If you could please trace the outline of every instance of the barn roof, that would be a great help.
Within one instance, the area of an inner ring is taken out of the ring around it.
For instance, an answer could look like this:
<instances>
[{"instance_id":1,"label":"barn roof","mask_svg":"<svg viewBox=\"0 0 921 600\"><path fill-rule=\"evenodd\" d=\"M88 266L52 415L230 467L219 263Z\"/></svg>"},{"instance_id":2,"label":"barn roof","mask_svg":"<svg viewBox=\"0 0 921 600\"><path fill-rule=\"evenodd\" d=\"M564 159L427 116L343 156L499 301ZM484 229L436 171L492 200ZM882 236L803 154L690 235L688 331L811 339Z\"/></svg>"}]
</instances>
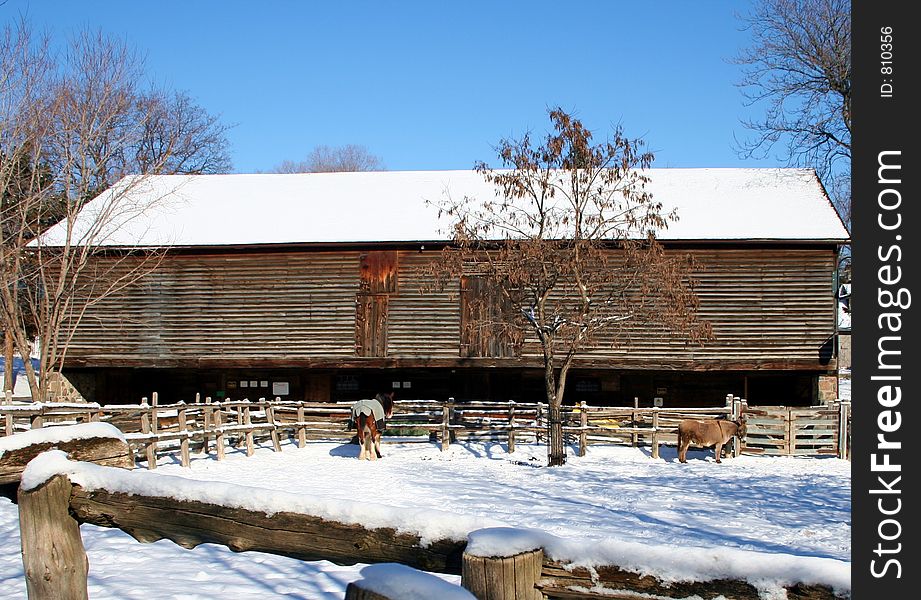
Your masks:
<instances>
[{"instance_id":1,"label":"barn roof","mask_svg":"<svg viewBox=\"0 0 921 600\"><path fill-rule=\"evenodd\" d=\"M131 211L117 221L116 231L106 237L104 245L154 245L207 246L259 244L440 241L448 238L448 221L438 215L436 204L449 197L494 198L494 188L475 171L387 171L383 172L293 174L241 174L148 176L141 180L126 178L89 204L85 212L123 190L145 210ZM802 169L650 169L647 190L668 209L676 208L680 218L658 236L667 240L816 240L844 242L849 236L813 171Z\"/></svg>"}]
</instances>

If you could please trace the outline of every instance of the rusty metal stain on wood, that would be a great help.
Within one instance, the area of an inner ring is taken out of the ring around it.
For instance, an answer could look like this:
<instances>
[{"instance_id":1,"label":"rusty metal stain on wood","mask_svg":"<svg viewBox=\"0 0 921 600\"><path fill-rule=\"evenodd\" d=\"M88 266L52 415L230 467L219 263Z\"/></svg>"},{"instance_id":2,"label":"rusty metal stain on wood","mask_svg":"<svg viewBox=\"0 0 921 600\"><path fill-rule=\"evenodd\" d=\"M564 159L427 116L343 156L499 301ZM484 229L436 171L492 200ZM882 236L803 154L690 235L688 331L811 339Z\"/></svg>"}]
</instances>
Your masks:
<instances>
[{"instance_id":1,"label":"rusty metal stain on wood","mask_svg":"<svg viewBox=\"0 0 921 600\"><path fill-rule=\"evenodd\" d=\"M397 251L373 251L362 253L360 257L360 272L361 286L360 293L376 294L387 293L395 293L397 290L399 255Z\"/></svg>"}]
</instances>

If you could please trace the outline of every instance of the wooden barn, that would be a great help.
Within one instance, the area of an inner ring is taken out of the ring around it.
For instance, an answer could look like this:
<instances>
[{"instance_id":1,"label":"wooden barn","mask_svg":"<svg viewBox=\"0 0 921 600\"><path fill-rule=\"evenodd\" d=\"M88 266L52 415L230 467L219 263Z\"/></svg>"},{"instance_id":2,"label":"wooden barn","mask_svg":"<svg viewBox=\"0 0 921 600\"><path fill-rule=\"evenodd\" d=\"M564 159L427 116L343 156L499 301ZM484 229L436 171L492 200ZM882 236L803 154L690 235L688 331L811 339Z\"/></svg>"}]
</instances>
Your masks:
<instances>
[{"instance_id":1,"label":"wooden barn","mask_svg":"<svg viewBox=\"0 0 921 600\"><path fill-rule=\"evenodd\" d=\"M150 177L131 192L151 206L108 238L113 251L142 242L167 249L159 265L141 284L93 306L82 321L67 354L65 374L87 399L103 403L134 402L157 391L162 401L193 400L196 393L217 398L275 397L324 401L351 400L384 389L396 389L400 399L542 400L541 360L533 347L495 351L464 337L465 295L458 288L425 294L422 266L445 245L447 225L433 205L447 197L494 196L494 191L475 171L278 174L248 174ZM658 236L668 251L693 253L702 267L696 274L702 316L711 322L715 339L703 346L685 346L659 336L639 337L628 347L599 346L577 360L566 402L651 405L657 397L664 406L716 405L730 392L757 404L809 405L835 398L836 267L839 250L849 237L813 171L792 169L652 169L649 190L669 208L676 207L680 219Z\"/></svg>"}]
</instances>

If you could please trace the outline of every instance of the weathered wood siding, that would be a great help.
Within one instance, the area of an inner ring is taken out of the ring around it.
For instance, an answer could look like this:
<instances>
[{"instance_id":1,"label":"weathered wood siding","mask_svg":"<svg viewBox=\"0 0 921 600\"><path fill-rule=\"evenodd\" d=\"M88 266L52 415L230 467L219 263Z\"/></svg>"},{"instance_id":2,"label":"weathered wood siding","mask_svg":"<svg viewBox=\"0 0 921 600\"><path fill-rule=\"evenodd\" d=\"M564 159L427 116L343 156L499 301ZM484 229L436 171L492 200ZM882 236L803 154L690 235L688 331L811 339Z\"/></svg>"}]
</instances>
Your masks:
<instances>
[{"instance_id":1,"label":"weathered wood siding","mask_svg":"<svg viewBox=\"0 0 921 600\"><path fill-rule=\"evenodd\" d=\"M734 368L771 368L784 369L811 364L814 369L830 357L835 315L834 284L835 254L828 250L746 249L727 248L691 251L701 267L694 275L700 305L699 316L712 324L714 339L702 346L686 345L664 333L634 329L629 347L614 347L610 339L601 339L593 352L595 356L637 363L652 363L667 368L687 368L693 362L698 369L709 363L714 369L731 362ZM536 344L532 343L527 350L536 354Z\"/></svg>"},{"instance_id":2,"label":"weathered wood siding","mask_svg":"<svg viewBox=\"0 0 921 600\"><path fill-rule=\"evenodd\" d=\"M433 258L429 254L410 251L401 253L398 280L399 293L391 298L389 312L388 355L394 357L453 359L458 357L460 321L459 293L457 287L440 291L421 292L429 282L422 268Z\"/></svg>"},{"instance_id":3,"label":"weathered wood siding","mask_svg":"<svg viewBox=\"0 0 921 600\"><path fill-rule=\"evenodd\" d=\"M291 253L192 255L169 255L142 285L94 305L81 323L69 353L68 362L94 364L144 363L153 366L193 366L199 358L210 361L293 360L301 358L355 355L356 296L359 289L359 252L311 252Z\"/></svg>"},{"instance_id":4,"label":"weathered wood siding","mask_svg":"<svg viewBox=\"0 0 921 600\"><path fill-rule=\"evenodd\" d=\"M525 340L521 358L476 357L461 341L462 296L459 285L440 292L419 293L427 279L421 267L430 255L413 250L387 251L373 256L367 251L293 250L284 252L169 255L143 286L96 304L87 314L71 346L67 363L72 366L246 366L254 364L290 366L397 364L404 366L537 363L540 351L533 339ZM711 322L715 339L702 347L685 345L666 334L636 330L630 347L617 347L603 339L583 362L585 366L661 369L821 369L828 365L835 312L833 285L835 254L831 248L727 247L692 250L703 269L695 274L703 318Z\"/></svg>"}]
</instances>

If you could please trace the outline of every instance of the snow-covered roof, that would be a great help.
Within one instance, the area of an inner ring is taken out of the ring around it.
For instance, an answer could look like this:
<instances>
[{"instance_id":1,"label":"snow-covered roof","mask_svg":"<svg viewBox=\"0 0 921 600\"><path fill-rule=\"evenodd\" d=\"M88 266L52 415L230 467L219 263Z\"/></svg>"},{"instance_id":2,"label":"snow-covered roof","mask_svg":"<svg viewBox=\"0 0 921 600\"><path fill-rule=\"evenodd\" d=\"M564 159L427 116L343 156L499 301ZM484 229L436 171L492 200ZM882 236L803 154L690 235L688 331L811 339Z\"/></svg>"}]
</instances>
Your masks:
<instances>
[{"instance_id":1,"label":"snow-covered roof","mask_svg":"<svg viewBox=\"0 0 921 600\"><path fill-rule=\"evenodd\" d=\"M495 198L495 188L474 171L393 171L355 173L179 175L125 179L90 203L85 211L116 195L126 195L144 209L119 214L117 231L107 236L102 245L241 245L245 244L436 241L449 239L449 220L439 216L436 205L448 198ZM758 169L717 168L711 169L647 169L651 182L646 189L669 210L676 207L679 219L658 237L670 240L832 240L842 242L849 237L812 169Z\"/></svg>"}]
</instances>

